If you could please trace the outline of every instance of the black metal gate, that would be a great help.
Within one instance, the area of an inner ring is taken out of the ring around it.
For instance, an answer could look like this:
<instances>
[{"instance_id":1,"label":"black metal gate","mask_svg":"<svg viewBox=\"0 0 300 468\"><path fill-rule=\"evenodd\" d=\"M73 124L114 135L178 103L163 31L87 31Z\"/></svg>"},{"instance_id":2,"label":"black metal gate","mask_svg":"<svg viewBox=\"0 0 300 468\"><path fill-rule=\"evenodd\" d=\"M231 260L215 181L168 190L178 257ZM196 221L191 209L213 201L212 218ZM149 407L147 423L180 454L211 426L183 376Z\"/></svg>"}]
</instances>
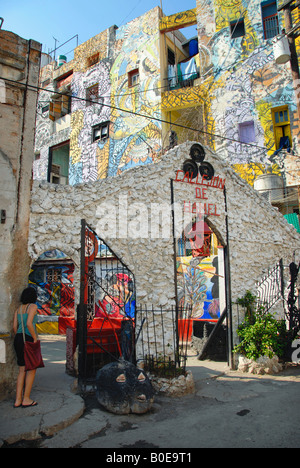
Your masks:
<instances>
[{"instance_id":1,"label":"black metal gate","mask_svg":"<svg viewBox=\"0 0 300 468\"><path fill-rule=\"evenodd\" d=\"M82 389L88 384L94 382L97 370L106 364L122 357L128 361L134 362L135 345L134 339L135 297L135 286L134 275L109 247L99 238L95 232L83 219L81 225L81 267L80 290L80 301L77 311L78 376L79 385Z\"/></svg>"},{"instance_id":2,"label":"black metal gate","mask_svg":"<svg viewBox=\"0 0 300 468\"><path fill-rule=\"evenodd\" d=\"M290 341L292 342L297 336L300 331L300 313L299 302L297 305L298 298L298 294L296 293L298 276L300 267L300 262L297 266L293 261L289 266L290 278L289 291L287 303L287 313L286 313L289 324Z\"/></svg>"}]
</instances>

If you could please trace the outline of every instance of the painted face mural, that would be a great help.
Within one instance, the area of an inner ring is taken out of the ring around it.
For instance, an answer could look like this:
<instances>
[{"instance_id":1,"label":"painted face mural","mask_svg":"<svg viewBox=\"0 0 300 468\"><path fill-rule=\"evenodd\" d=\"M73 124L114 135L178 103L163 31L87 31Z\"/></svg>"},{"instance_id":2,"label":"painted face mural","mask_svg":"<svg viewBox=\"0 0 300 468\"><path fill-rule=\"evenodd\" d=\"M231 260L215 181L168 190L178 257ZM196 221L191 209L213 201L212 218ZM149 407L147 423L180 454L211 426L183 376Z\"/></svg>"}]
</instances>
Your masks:
<instances>
[{"instance_id":1,"label":"painted face mural","mask_svg":"<svg viewBox=\"0 0 300 468\"><path fill-rule=\"evenodd\" d=\"M100 296L99 300L95 303L96 316L100 317L108 315L112 318L124 318L124 316L133 318L135 314L135 306L134 285L129 273L128 274L122 273L117 273L113 272L106 275L103 282L106 286L99 291Z\"/></svg>"},{"instance_id":2,"label":"painted face mural","mask_svg":"<svg viewBox=\"0 0 300 468\"><path fill-rule=\"evenodd\" d=\"M145 413L151 409L154 399L154 392L150 381L144 371L136 367L132 364L126 361L109 363L98 371L96 378L97 385L97 389L96 393L98 401L104 408L113 413L118 414L125 414L134 413L141 414Z\"/></svg>"}]
</instances>

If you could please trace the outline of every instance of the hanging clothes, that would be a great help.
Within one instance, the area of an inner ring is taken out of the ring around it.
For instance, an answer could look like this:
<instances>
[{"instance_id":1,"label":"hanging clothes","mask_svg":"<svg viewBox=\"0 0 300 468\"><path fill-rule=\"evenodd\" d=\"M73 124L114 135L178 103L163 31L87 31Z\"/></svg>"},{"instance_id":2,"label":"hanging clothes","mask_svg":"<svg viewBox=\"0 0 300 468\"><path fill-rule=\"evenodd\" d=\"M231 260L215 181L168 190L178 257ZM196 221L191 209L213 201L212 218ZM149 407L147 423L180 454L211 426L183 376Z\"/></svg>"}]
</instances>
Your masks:
<instances>
[{"instance_id":1,"label":"hanging clothes","mask_svg":"<svg viewBox=\"0 0 300 468\"><path fill-rule=\"evenodd\" d=\"M275 151L272 156L274 156L278 154L282 149L286 149L289 154L291 150L290 141L290 140L288 136L284 136L280 138L279 146L278 150Z\"/></svg>"},{"instance_id":2,"label":"hanging clothes","mask_svg":"<svg viewBox=\"0 0 300 468\"><path fill-rule=\"evenodd\" d=\"M168 80L169 88L171 89L175 88L177 84L177 80L176 67L175 65L168 65Z\"/></svg>"},{"instance_id":3,"label":"hanging clothes","mask_svg":"<svg viewBox=\"0 0 300 468\"><path fill-rule=\"evenodd\" d=\"M182 83L183 79L181 67L181 66L180 62L177 66L177 73L178 79L178 83Z\"/></svg>"},{"instance_id":4,"label":"hanging clothes","mask_svg":"<svg viewBox=\"0 0 300 468\"><path fill-rule=\"evenodd\" d=\"M185 62L182 62L178 65L180 65L181 76L183 81L197 78L198 75L197 72L196 62L194 57L192 57L189 61Z\"/></svg>"}]
</instances>

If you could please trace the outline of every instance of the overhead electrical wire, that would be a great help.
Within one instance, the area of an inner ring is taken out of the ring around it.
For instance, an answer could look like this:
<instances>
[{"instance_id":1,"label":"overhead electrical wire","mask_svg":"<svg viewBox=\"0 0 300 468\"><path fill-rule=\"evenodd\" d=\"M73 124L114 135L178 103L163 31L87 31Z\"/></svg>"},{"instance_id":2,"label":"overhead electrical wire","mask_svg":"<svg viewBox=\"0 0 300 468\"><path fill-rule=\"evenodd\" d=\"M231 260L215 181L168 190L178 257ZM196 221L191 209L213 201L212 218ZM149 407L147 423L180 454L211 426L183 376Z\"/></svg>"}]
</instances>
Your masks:
<instances>
[{"instance_id":1,"label":"overhead electrical wire","mask_svg":"<svg viewBox=\"0 0 300 468\"><path fill-rule=\"evenodd\" d=\"M272 150L269 148L251 143L242 142L239 140L208 132L202 129L197 129L180 124L176 123L172 123L172 126L174 126L197 133L200 133L218 139L232 142L264 151L264 152ZM108 104L98 102L92 99L87 99L71 95L71 98L88 103L105 107L115 110L133 115L139 117L162 123L169 125L170 123L169 121L153 116L143 114L126 109L119 108L119 107ZM63 93L32 85L3 77L0 76L0 80L1 80L21 86L25 88L29 88L38 93L38 92L43 91L58 95L66 95Z\"/></svg>"}]
</instances>

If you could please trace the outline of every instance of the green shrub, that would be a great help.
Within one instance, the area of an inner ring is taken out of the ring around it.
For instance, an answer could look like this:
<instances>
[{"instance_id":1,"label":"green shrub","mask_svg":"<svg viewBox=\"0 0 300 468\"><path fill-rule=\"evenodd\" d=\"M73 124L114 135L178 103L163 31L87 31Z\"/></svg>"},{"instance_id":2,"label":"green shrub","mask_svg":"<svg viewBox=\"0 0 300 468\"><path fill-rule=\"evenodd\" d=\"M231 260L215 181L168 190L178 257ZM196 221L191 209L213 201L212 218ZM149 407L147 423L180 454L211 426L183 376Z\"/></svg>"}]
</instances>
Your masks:
<instances>
[{"instance_id":1,"label":"green shrub","mask_svg":"<svg viewBox=\"0 0 300 468\"><path fill-rule=\"evenodd\" d=\"M253 296L248 290L246 295L238 302L246 307L246 315L245 320L238 328L237 333L241 341L234 349L234 353L239 353L250 359L255 360L264 355L272 358L275 354L279 357L283 356L286 344L286 327L284 319L279 321L270 313L266 313L263 307L259 307L256 311L253 302ZM248 297L250 304L246 302Z\"/></svg>"}]
</instances>

